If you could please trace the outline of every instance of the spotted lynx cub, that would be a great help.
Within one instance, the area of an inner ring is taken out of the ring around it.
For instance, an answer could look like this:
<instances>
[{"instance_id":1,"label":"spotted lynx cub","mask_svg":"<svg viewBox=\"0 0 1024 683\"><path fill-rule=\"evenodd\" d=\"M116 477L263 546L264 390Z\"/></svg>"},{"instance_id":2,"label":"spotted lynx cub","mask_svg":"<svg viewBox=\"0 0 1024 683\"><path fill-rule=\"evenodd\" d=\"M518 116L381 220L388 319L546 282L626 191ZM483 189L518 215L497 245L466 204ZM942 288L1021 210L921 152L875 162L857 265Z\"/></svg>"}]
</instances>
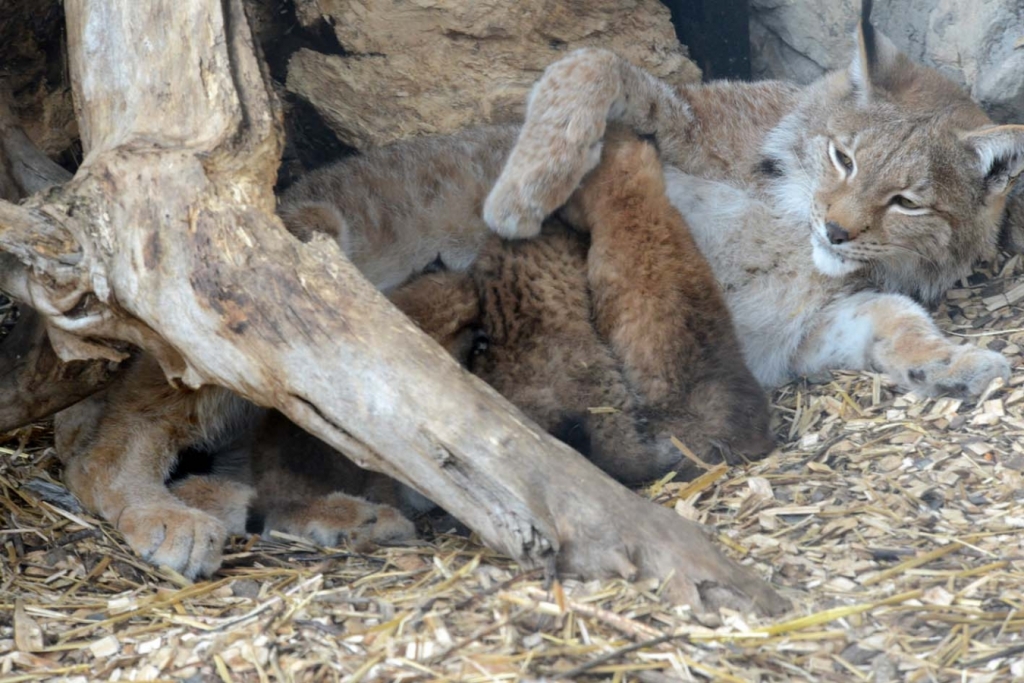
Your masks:
<instances>
[{"instance_id":1,"label":"spotted lynx cub","mask_svg":"<svg viewBox=\"0 0 1024 683\"><path fill-rule=\"evenodd\" d=\"M646 481L687 465L673 437L706 461L756 459L773 449L766 396L744 363L723 295L683 220L667 199L662 168L654 147L619 129L608 139L601 164L588 176L571 201L571 223L590 240L551 223L537 239L509 243L491 239L467 274L450 271L415 280L392 294L392 300L426 331L438 329L437 320L452 320L452 307L468 312L478 300L480 324L488 347L471 358L469 368L544 428L575 447L616 479L630 483Z\"/></svg>"}]
</instances>

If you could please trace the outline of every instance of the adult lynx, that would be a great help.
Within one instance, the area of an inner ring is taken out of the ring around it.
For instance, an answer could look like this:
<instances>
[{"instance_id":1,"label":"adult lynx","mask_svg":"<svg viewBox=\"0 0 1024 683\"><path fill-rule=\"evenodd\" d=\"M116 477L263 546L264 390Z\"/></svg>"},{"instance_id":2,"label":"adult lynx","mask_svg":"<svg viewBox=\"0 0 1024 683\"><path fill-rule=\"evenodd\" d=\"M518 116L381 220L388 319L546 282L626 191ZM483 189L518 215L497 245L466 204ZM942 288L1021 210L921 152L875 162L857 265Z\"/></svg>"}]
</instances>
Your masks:
<instances>
[{"instance_id":1,"label":"adult lynx","mask_svg":"<svg viewBox=\"0 0 1024 683\"><path fill-rule=\"evenodd\" d=\"M618 120L656 136L667 168L669 197L685 217L724 290L750 368L765 386L781 384L794 376L836 368L881 370L905 387L928 393L978 394L996 377L1008 377L1009 365L1000 354L948 341L913 298L932 302L978 261L994 256L1008 195L1024 164L1024 126L996 126L959 88L932 70L911 62L869 24L871 2L864 3L856 56L847 70L833 73L805 88L779 83L722 83L673 90L607 51L578 51L548 68L531 95L527 119L511 155L484 207L485 220L503 237L527 237L536 233L541 218L561 206L596 159L607 120Z\"/></svg>"}]
</instances>

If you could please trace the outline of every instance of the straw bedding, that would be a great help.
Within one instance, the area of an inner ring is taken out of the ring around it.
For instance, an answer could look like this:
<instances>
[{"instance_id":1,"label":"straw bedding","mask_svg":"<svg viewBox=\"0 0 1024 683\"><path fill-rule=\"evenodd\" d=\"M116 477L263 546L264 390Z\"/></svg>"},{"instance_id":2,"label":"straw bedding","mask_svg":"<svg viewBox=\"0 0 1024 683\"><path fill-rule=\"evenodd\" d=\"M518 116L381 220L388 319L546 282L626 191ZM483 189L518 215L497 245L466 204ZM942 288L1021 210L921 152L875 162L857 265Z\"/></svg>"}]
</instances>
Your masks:
<instances>
[{"instance_id":1,"label":"straw bedding","mask_svg":"<svg viewBox=\"0 0 1024 683\"><path fill-rule=\"evenodd\" d=\"M0 473L0 680L380 681L685 680L748 681L1003 681L1024 676L1024 368L1005 386L995 385L976 403L902 395L879 375L840 373L788 385L772 397L780 446L767 460L745 467L711 467L693 482L661 481L640 493L710 527L731 556L756 568L795 601L793 612L773 622L738 613L699 615L661 600L657 584L564 581L550 585L463 535L449 534L443 518L420 522L428 531L422 544L365 554L318 548L290 537L232 539L223 568L210 581L194 583L139 561L110 527L78 508L62 489L47 427L33 427L5 437ZM1024 345L1024 263L1015 255L953 290L936 314L944 328L969 342L1000 350L1017 365Z\"/></svg>"}]
</instances>

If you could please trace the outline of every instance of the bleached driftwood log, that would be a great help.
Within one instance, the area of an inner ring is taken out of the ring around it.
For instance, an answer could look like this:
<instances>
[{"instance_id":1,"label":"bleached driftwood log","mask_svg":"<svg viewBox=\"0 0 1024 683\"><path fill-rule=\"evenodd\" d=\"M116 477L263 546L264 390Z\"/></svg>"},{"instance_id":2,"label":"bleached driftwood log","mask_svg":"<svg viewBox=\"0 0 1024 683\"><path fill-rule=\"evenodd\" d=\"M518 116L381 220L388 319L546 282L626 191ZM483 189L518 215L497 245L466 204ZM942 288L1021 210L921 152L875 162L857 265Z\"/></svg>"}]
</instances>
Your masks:
<instances>
[{"instance_id":1,"label":"bleached driftwood log","mask_svg":"<svg viewBox=\"0 0 1024 683\"><path fill-rule=\"evenodd\" d=\"M772 612L786 605L762 580L722 556L696 525L627 491L570 449L544 433L494 391L463 370L384 299L326 238L303 244L289 236L275 216L272 187L282 145L276 106L257 60L239 0L67 0L69 52L85 158L74 179L19 206L0 201L0 249L16 257L29 271L21 292L59 334L50 336L62 358L121 358L119 343L133 343L155 354L171 380L190 386L221 384L258 403L278 408L301 426L368 467L388 473L436 501L479 533L484 542L529 566L541 565L591 577L619 576L665 578L677 598L697 606L708 597L733 599Z\"/></svg>"}]
</instances>

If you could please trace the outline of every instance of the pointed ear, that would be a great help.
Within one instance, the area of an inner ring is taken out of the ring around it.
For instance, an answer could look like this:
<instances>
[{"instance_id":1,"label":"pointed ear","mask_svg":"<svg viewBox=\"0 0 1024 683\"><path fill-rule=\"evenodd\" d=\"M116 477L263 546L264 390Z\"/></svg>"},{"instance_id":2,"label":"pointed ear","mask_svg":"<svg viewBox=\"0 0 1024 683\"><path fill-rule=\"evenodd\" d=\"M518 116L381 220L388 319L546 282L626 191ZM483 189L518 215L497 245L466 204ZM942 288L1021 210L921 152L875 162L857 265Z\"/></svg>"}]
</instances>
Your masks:
<instances>
[{"instance_id":1,"label":"pointed ear","mask_svg":"<svg viewBox=\"0 0 1024 683\"><path fill-rule=\"evenodd\" d=\"M985 190L989 195L1004 194L1009 190L1024 169L1024 125L1005 125L981 128L966 134L962 138L977 157L978 169L984 181Z\"/></svg>"},{"instance_id":2,"label":"pointed ear","mask_svg":"<svg viewBox=\"0 0 1024 683\"><path fill-rule=\"evenodd\" d=\"M863 0L861 17L856 34L857 42L857 49L848 71L850 80L860 104L867 104L872 98L872 90L882 88L893 82L901 54L892 42L874 28L870 21L873 0Z\"/></svg>"}]
</instances>

